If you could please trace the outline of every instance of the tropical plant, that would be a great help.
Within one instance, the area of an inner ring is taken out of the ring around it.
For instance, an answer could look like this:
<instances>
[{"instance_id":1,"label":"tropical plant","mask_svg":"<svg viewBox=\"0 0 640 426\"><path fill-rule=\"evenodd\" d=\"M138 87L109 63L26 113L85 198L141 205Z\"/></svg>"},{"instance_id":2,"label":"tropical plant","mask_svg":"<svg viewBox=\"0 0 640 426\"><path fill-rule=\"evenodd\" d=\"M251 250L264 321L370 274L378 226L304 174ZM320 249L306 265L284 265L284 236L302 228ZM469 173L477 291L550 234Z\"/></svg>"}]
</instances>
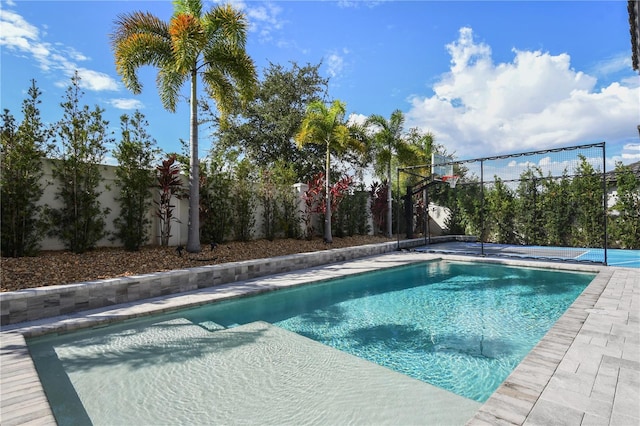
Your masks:
<instances>
[{"instance_id":1,"label":"tropical plant","mask_svg":"<svg viewBox=\"0 0 640 426\"><path fill-rule=\"evenodd\" d=\"M153 165L160 151L155 147L156 141L145 131L148 124L143 114L136 110L132 116L124 114L120 117L121 123L121 139L113 151L113 156L118 162L116 169L116 183L119 189L119 195L117 200L120 206L120 215L114 220L115 236L122 241L126 250L136 251L148 241L150 220L148 213L152 204L152 194L150 190L153 186L155 178Z\"/></svg>"},{"instance_id":2,"label":"tropical plant","mask_svg":"<svg viewBox=\"0 0 640 426\"><path fill-rule=\"evenodd\" d=\"M277 230L277 221L279 213L277 202L277 187L273 179L272 173L268 170L263 169L260 174L260 179L258 191L258 197L262 206L262 226L265 238L270 241L274 240Z\"/></svg>"},{"instance_id":3,"label":"tropical plant","mask_svg":"<svg viewBox=\"0 0 640 426\"><path fill-rule=\"evenodd\" d=\"M565 169L562 176L558 178L554 178L549 176L542 181L544 189L543 204L542 210L545 235L545 243L552 246L569 246L571 243L571 238L575 213L575 203L571 189L572 183L570 178L566 169Z\"/></svg>"},{"instance_id":4,"label":"tropical plant","mask_svg":"<svg viewBox=\"0 0 640 426\"><path fill-rule=\"evenodd\" d=\"M370 207L371 214L372 216L376 234L384 229L385 221L385 212L387 208L389 193L389 189L388 181L384 180L381 183L376 181L372 182L369 192L371 200Z\"/></svg>"},{"instance_id":5,"label":"tropical plant","mask_svg":"<svg viewBox=\"0 0 640 426\"><path fill-rule=\"evenodd\" d=\"M76 72L71 80L71 85L66 89L65 100L60 104L64 112L63 117L55 126L60 145L56 152L56 158L53 164L53 175L60 183L56 198L62 202L61 208L48 210L53 226L51 234L60 238L68 249L76 253L81 253L94 247L99 240L107 235L105 218L110 209L102 208L99 199L103 179L99 164L104 160L107 151L105 146L113 142L107 129L109 122L102 118L104 110L97 106L91 111L87 105L80 107L80 98L83 93L80 88L80 78Z\"/></svg>"},{"instance_id":6,"label":"tropical plant","mask_svg":"<svg viewBox=\"0 0 640 426\"><path fill-rule=\"evenodd\" d=\"M327 244L332 242L331 216L331 178L331 152L343 153L350 150L363 152L366 146L363 140L363 128L354 124L348 124L345 119L346 107L343 102L336 100L329 107L320 101L313 101L309 105L299 131L295 136L299 149L310 143L325 145L325 198L326 208L324 234L324 240Z\"/></svg>"},{"instance_id":7,"label":"tropical plant","mask_svg":"<svg viewBox=\"0 0 640 426\"><path fill-rule=\"evenodd\" d=\"M28 90L28 96L22 104L23 121L17 126L14 118L6 108L1 116L2 124L0 130L0 200L1 250L3 256L17 257L35 254L44 229L41 214L41 207L36 204L42 196L43 189L40 183L42 176L42 159L49 148L48 141L50 134L42 122L38 105L41 102L39 98L42 93L36 85L35 80L31 80L31 85Z\"/></svg>"},{"instance_id":8,"label":"tropical plant","mask_svg":"<svg viewBox=\"0 0 640 426\"><path fill-rule=\"evenodd\" d=\"M245 158L238 163L234 171L233 196L233 227L236 240L247 241L251 240L255 223L255 210L257 202L255 195L252 190L253 186L254 176L252 176L252 164Z\"/></svg>"},{"instance_id":9,"label":"tropical plant","mask_svg":"<svg viewBox=\"0 0 640 426\"><path fill-rule=\"evenodd\" d=\"M233 176L227 167L227 163L221 158L217 156L211 156L207 162L201 162L200 184L200 218L202 226L202 238L212 244L223 242L230 233L233 215L233 195L232 191L233 183Z\"/></svg>"},{"instance_id":10,"label":"tropical plant","mask_svg":"<svg viewBox=\"0 0 640 426\"><path fill-rule=\"evenodd\" d=\"M375 156L374 167L375 173L382 178L385 177L387 182L392 182L391 167L393 157L396 156L399 163L404 163L416 157L415 152L410 144L405 139L404 134L404 115L400 110L395 110L391 115L388 121L382 115L372 115L366 120L366 125L374 130L372 141L373 152ZM386 236L392 237L392 193L391 185L387 185L387 205Z\"/></svg>"},{"instance_id":11,"label":"tropical plant","mask_svg":"<svg viewBox=\"0 0 640 426\"><path fill-rule=\"evenodd\" d=\"M331 197L330 197L333 201L330 206L332 210L332 216L338 211L339 207L342 202L349 194L351 190L353 183L353 176L345 175L334 184L330 189ZM327 205L323 206L323 210L326 210Z\"/></svg>"},{"instance_id":12,"label":"tropical plant","mask_svg":"<svg viewBox=\"0 0 640 426\"><path fill-rule=\"evenodd\" d=\"M445 222L449 234L477 235L482 238L484 235L483 229L484 223L483 214L484 210L483 201L483 191L482 186L477 178L467 178L464 185L459 185L454 189L448 188L448 197L442 205L446 206L450 210L449 215Z\"/></svg>"},{"instance_id":13,"label":"tropical plant","mask_svg":"<svg viewBox=\"0 0 640 426\"><path fill-rule=\"evenodd\" d=\"M592 166L584 155L579 155L580 162L576 171L576 175L573 179L571 187L576 205L575 216L575 226L573 236L574 240L573 245L577 247L603 247L605 232L605 221L604 196L603 179L602 172L598 171Z\"/></svg>"},{"instance_id":14,"label":"tropical plant","mask_svg":"<svg viewBox=\"0 0 640 426\"><path fill-rule=\"evenodd\" d=\"M629 249L636 249L640 248L640 179L635 175L630 167L618 162L615 169L617 195L615 204L611 208L613 221L612 219L611 233L613 238L622 248Z\"/></svg>"},{"instance_id":15,"label":"tropical plant","mask_svg":"<svg viewBox=\"0 0 640 426\"><path fill-rule=\"evenodd\" d=\"M157 206L156 215L160 221L160 238L162 246L168 246L169 240L171 236L171 226L174 221L179 222L179 219L173 215L175 206L172 202L173 195L179 195L181 190L180 170L179 166L176 162L176 155L171 155L156 168L157 187L159 192L159 200L153 200Z\"/></svg>"},{"instance_id":16,"label":"tropical plant","mask_svg":"<svg viewBox=\"0 0 640 426\"><path fill-rule=\"evenodd\" d=\"M514 191L505 184L499 177L495 176L494 186L487 194L485 198L487 210L486 219L490 224L489 231L492 241L493 242L505 244L515 244L514 195Z\"/></svg>"},{"instance_id":17,"label":"tropical plant","mask_svg":"<svg viewBox=\"0 0 640 426\"><path fill-rule=\"evenodd\" d=\"M238 107L239 101L246 101L251 98L256 81L255 66L245 49L248 22L243 13L228 5L217 5L207 12L203 12L202 0L174 0L174 15L168 23L147 12L136 12L117 16L115 32L111 36L117 71L122 77L126 87L136 93L140 93L143 87L137 76L138 68L151 64L159 69L157 82L163 107L174 112L181 88L187 80L190 85L190 154L188 239L186 248L188 252L200 252L199 205L198 108L197 93L198 75L202 78L208 95L213 98L219 111L224 115Z\"/></svg>"},{"instance_id":18,"label":"tropical plant","mask_svg":"<svg viewBox=\"0 0 640 426\"><path fill-rule=\"evenodd\" d=\"M300 219L298 213L299 206L297 197L292 187L296 181L296 176L295 165L278 159L270 169L272 176L277 188L276 193L277 216L276 217L278 231L282 232L285 238L300 238Z\"/></svg>"},{"instance_id":19,"label":"tropical plant","mask_svg":"<svg viewBox=\"0 0 640 426\"><path fill-rule=\"evenodd\" d=\"M304 209L301 213L301 219L304 229L304 236L307 240L311 240L315 232L315 228L313 222L313 215L318 213L322 210L319 206L321 202L320 200L323 189L324 173L319 173L310 180L307 184L307 190L304 191L302 195L302 199L304 203Z\"/></svg>"},{"instance_id":20,"label":"tropical plant","mask_svg":"<svg viewBox=\"0 0 640 426\"><path fill-rule=\"evenodd\" d=\"M367 207L369 198L369 193L365 189L364 184L360 184L354 188L352 184L347 188L348 192L345 195L336 213L336 236L344 236L363 235L367 234L370 228L368 224L369 215Z\"/></svg>"},{"instance_id":21,"label":"tropical plant","mask_svg":"<svg viewBox=\"0 0 640 426\"><path fill-rule=\"evenodd\" d=\"M525 170L520 176L519 186L516 189L515 210L517 235L521 243L525 245L538 245L544 243L544 218L542 184L542 171L537 167L532 167Z\"/></svg>"}]
</instances>

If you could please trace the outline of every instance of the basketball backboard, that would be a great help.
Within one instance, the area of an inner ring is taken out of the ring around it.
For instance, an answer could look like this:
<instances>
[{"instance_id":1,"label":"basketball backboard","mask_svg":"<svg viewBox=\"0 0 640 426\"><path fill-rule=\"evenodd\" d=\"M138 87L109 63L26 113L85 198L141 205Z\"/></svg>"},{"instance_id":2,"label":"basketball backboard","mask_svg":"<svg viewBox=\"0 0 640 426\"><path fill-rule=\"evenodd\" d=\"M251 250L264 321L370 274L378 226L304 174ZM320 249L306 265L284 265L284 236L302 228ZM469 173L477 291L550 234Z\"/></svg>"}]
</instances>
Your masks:
<instances>
[{"instance_id":1,"label":"basketball backboard","mask_svg":"<svg viewBox=\"0 0 640 426\"><path fill-rule=\"evenodd\" d=\"M453 176L453 159L452 157L439 154L435 153L432 153L432 160L431 164L432 168L432 178L435 180L442 180L443 176Z\"/></svg>"}]
</instances>

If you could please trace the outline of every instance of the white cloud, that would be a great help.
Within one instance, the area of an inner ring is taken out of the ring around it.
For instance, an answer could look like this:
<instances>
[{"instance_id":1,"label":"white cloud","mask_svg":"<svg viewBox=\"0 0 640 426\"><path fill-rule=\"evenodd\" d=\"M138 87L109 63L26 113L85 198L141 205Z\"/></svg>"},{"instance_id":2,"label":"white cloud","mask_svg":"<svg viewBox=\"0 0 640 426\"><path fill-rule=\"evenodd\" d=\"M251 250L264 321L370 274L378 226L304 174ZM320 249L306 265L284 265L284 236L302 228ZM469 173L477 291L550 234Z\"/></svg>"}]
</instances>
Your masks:
<instances>
[{"instance_id":1,"label":"white cloud","mask_svg":"<svg viewBox=\"0 0 640 426\"><path fill-rule=\"evenodd\" d=\"M624 145L623 149L626 150L638 151L640 154L640 143L629 143Z\"/></svg>"},{"instance_id":2,"label":"white cloud","mask_svg":"<svg viewBox=\"0 0 640 426\"><path fill-rule=\"evenodd\" d=\"M0 33L0 45L17 54L33 58L41 69L48 72L60 72L69 79L77 70L81 79L81 87L94 91L115 91L119 89L118 82L107 74L78 66L76 61L87 61L89 58L72 47L59 44L54 45L42 40L38 28L30 24L20 15L10 10L0 9L0 25L2 29ZM58 84L66 87L68 81Z\"/></svg>"},{"instance_id":3,"label":"white cloud","mask_svg":"<svg viewBox=\"0 0 640 426\"><path fill-rule=\"evenodd\" d=\"M451 58L451 67L433 86L434 96L412 96L409 100L411 106L406 115L408 128L415 127L434 133L436 140L460 158L474 158L497 153L516 152L585 143L629 138L629 131L637 126L639 90L637 81L633 85L615 82L596 91L597 78L571 68L569 54L552 55L544 52L514 50L514 60L508 63L493 64L490 46L474 41L471 28L461 28L458 40L446 46Z\"/></svg>"},{"instance_id":4,"label":"white cloud","mask_svg":"<svg viewBox=\"0 0 640 426\"><path fill-rule=\"evenodd\" d=\"M604 60L598 62L594 67L594 73L601 76L605 76L623 70L631 68L631 55L625 53L610 57Z\"/></svg>"},{"instance_id":5,"label":"white cloud","mask_svg":"<svg viewBox=\"0 0 640 426\"><path fill-rule=\"evenodd\" d=\"M374 7L380 4L391 0L338 0L338 6L342 8L357 8L361 6L366 6L370 8Z\"/></svg>"},{"instance_id":6,"label":"white cloud","mask_svg":"<svg viewBox=\"0 0 640 426\"><path fill-rule=\"evenodd\" d=\"M340 51L333 51L328 54L325 58L325 63L327 67L327 72L330 77L334 78L340 76L343 72L345 68L346 64L345 60L345 56L349 54L349 49L344 48Z\"/></svg>"},{"instance_id":7,"label":"white cloud","mask_svg":"<svg viewBox=\"0 0 640 426\"><path fill-rule=\"evenodd\" d=\"M326 59L328 69L328 73L331 77L335 77L340 74L344 66L344 61L342 57L336 53L330 53Z\"/></svg>"},{"instance_id":8,"label":"white cloud","mask_svg":"<svg viewBox=\"0 0 640 426\"><path fill-rule=\"evenodd\" d=\"M126 98L115 98L108 101L108 103L118 109L127 110L133 110L140 109L144 108L144 104L140 101L136 99Z\"/></svg>"},{"instance_id":9,"label":"white cloud","mask_svg":"<svg viewBox=\"0 0 640 426\"><path fill-rule=\"evenodd\" d=\"M280 15L283 9L272 2L268 2L258 5L254 2L248 3L242 0L233 0L229 3L235 8L244 12L248 19L250 25L249 31L257 33L261 42L270 41L273 39L273 33L281 29L285 25L286 21L280 19ZM215 2L219 4L224 2L216 0Z\"/></svg>"},{"instance_id":10,"label":"white cloud","mask_svg":"<svg viewBox=\"0 0 640 426\"><path fill-rule=\"evenodd\" d=\"M362 114L352 113L351 113L348 118L347 123L350 125L364 125L366 121L368 118L368 116Z\"/></svg>"},{"instance_id":11,"label":"white cloud","mask_svg":"<svg viewBox=\"0 0 640 426\"><path fill-rule=\"evenodd\" d=\"M633 162L640 161L640 143L628 143L623 146L622 152L621 156L624 163L629 163Z\"/></svg>"},{"instance_id":12,"label":"white cloud","mask_svg":"<svg viewBox=\"0 0 640 426\"><path fill-rule=\"evenodd\" d=\"M113 78L106 74L97 71L80 68L78 70L78 74L81 79L80 82L80 86L89 90L96 91L118 91L118 83Z\"/></svg>"},{"instance_id":13,"label":"white cloud","mask_svg":"<svg viewBox=\"0 0 640 426\"><path fill-rule=\"evenodd\" d=\"M24 52L31 52L34 48L37 49L41 48L41 44L38 42L39 32L37 28L25 21L23 17L16 13L5 9L0 9L0 22L2 26L2 30L0 33L0 45L4 46L12 50L18 50Z\"/></svg>"}]
</instances>

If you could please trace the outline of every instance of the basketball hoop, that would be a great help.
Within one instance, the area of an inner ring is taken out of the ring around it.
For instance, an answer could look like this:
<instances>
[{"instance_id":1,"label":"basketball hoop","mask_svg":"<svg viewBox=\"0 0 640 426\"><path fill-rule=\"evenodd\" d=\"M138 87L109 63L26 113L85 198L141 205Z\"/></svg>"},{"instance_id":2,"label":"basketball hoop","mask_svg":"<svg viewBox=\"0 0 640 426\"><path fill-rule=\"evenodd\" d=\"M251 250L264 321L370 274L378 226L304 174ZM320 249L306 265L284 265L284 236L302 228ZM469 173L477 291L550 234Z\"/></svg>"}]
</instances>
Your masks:
<instances>
[{"instance_id":1,"label":"basketball hoop","mask_svg":"<svg viewBox=\"0 0 640 426\"><path fill-rule=\"evenodd\" d=\"M455 188L457 183L459 179L459 176L455 175L446 175L441 177L443 182L448 182L450 186L451 189Z\"/></svg>"}]
</instances>

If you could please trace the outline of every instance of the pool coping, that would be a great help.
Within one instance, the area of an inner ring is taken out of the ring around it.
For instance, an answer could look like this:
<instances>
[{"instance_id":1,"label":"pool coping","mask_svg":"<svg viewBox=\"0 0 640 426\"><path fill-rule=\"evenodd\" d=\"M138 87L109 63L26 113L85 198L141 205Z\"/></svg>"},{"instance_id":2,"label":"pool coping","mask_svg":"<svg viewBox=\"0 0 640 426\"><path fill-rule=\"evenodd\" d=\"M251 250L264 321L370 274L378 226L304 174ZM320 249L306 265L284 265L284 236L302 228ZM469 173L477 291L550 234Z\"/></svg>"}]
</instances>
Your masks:
<instances>
[{"instance_id":1,"label":"pool coping","mask_svg":"<svg viewBox=\"0 0 640 426\"><path fill-rule=\"evenodd\" d=\"M639 323L639 272L629 268L471 257L410 252L394 252L241 281L234 282L174 295L159 297L3 327L0 333L0 418L3 424L56 424L29 353L25 338L53 332L62 332L195 306L226 298L261 292L416 262L439 259L458 261L468 261L597 273L596 277L566 312L467 424L548 424L549 418L558 421L558 412L573 420L621 424L640 420L640 406L636 407L633 401L640 401L640 364L637 360L640 352Z\"/></svg>"}]
</instances>

